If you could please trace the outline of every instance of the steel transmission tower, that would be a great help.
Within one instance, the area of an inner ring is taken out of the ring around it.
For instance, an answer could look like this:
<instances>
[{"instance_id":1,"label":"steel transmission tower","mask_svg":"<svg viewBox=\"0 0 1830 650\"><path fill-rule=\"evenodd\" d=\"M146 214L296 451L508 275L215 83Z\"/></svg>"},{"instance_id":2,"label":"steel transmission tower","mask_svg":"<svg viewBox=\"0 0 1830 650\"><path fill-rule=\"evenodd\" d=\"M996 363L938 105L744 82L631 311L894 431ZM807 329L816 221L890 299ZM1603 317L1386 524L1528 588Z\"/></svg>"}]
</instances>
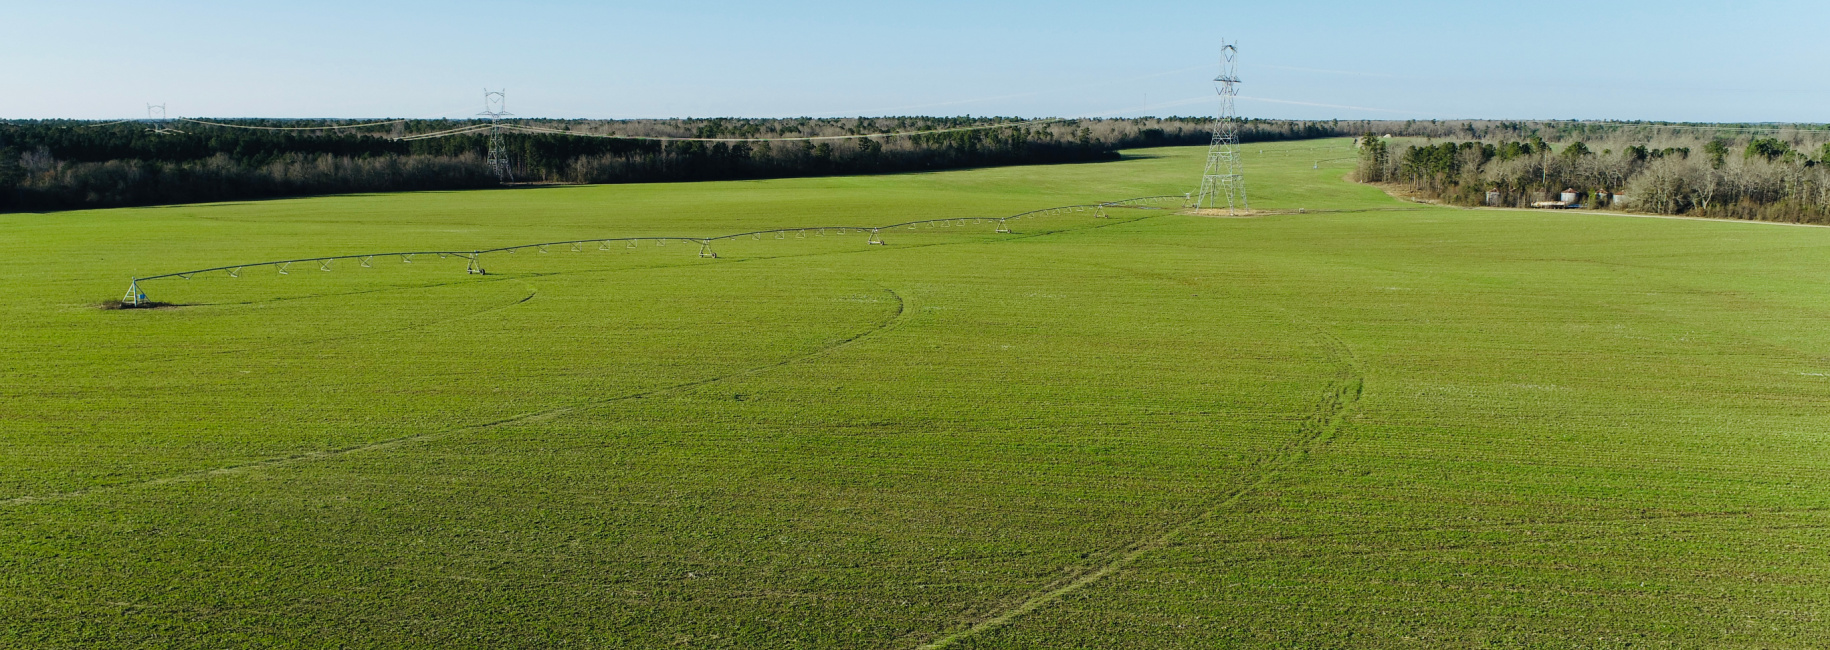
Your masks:
<instances>
[{"instance_id":1,"label":"steel transmission tower","mask_svg":"<svg viewBox=\"0 0 1830 650\"><path fill-rule=\"evenodd\" d=\"M160 135L170 132L168 125L168 121L165 104L160 104L156 105L147 103L148 121L150 127L149 131L155 134Z\"/></svg>"},{"instance_id":2,"label":"steel transmission tower","mask_svg":"<svg viewBox=\"0 0 1830 650\"><path fill-rule=\"evenodd\" d=\"M1229 215L1234 214L1236 208L1249 211L1249 204L1244 187L1240 157L1235 100L1239 81L1236 74L1236 45L1223 42L1220 73L1214 80L1220 100L1218 113L1200 190L1194 206L1198 209L1218 209L1223 201Z\"/></svg>"},{"instance_id":3,"label":"steel transmission tower","mask_svg":"<svg viewBox=\"0 0 1830 650\"><path fill-rule=\"evenodd\" d=\"M490 120L488 151L486 163L487 167L495 173L499 180L513 180L507 149L503 141L501 130L497 122L500 118L513 115L505 111L505 89L501 91L490 91L485 87L485 111L478 114Z\"/></svg>"}]
</instances>

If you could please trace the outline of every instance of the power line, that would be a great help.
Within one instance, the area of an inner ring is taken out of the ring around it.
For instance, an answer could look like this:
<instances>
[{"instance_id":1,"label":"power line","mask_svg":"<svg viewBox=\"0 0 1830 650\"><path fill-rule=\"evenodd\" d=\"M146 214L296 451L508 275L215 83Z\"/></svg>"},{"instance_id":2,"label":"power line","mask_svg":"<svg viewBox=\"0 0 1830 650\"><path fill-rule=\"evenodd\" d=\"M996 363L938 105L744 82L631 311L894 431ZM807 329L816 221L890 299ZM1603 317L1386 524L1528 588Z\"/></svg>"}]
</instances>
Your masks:
<instances>
[{"instance_id":1,"label":"power line","mask_svg":"<svg viewBox=\"0 0 1830 650\"><path fill-rule=\"evenodd\" d=\"M182 121L220 127L259 130L284 131L310 131L344 129L405 123L409 119L400 119L354 124L341 124L307 127L279 127L230 124L180 117L175 119Z\"/></svg>"},{"instance_id":2,"label":"power line","mask_svg":"<svg viewBox=\"0 0 1830 650\"><path fill-rule=\"evenodd\" d=\"M483 131L513 130L519 132L626 140L648 141L733 143L742 142L782 142L844 140L883 137L910 136L1019 127L1073 121L1084 118L1051 118L970 126L908 131L820 136L774 137L733 137L727 138L676 136L652 136L590 133L511 123L498 122L501 117L513 116L505 111L491 111L488 107L502 108L501 91L486 91L486 111L478 114L489 118L489 123L467 125L439 131L403 135L390 138L395 140L408 141L462 135ZM175 118L184 121L226 128L266 130L320 130L340 128L353 128L409 122L404 119L349 125L314 127L274 127L232 124L185 118Z\"/></svg>"},{"instance_id":3,"label":"power line","mask_svg":"<svg viewBox=\"0 0 1830 650\"><path fill-rule=\"evenodd\" d=\"M78 125L79 127L86 128L99 127L108 126L133 122L144 122L145 120L134 118L126 119L94 124L88 124Z\"/></svg>"},{"instance_id":4,"label":"power line","mask_svg":"<svg viewBox=\"0 0 1830 650\"><path fill-rule=\"evenodd\" d=\"M464 135L478 132L487 131L495 127L486 123L468 125L446 130L403 136L394 139L398 141L412 141Z\"/></svg>"},{"instance_id":5,"label":"power line","mask_svg":"<svg viewBox=\"0 0 1830 650\"><path fill-rule=\"evenodd\" d=\"M775 137L771 138L753 137L725 138L656 136L645 136L587 133L542 127L511 124L504 127L513 130L526 132L612 139L681 142L720 142L729 143L752 142L784 142L838 140L885 137L927 135L956 132L1019 127L1031 125L1073 121L1081 118L1049 118L1043 119L972 126L899 132L821 136Z\"/></svg>"},{"instance_id":6,"label":"power line","mask_svg":"<svg viewBox=\"0 0 1830 650\"><path fill-rule=\"evenodd\" d=\"M1801 123L1776 124L1768 127L1754 126L1728 126L1664 124L1624 122L1597 120L1571 120L1567 121L1551 120L1542 120L1543 123L1553 125L1563 124L1609 126L1614 127L1656 129L1763 133L1791 129L1803 131L1823 131L1830 130L1824 125ZM1522 123L1531 123L1529 119ZM1815 126L1820 128L1807 128Z\"/></svg>"},{"instance_id":7,"label":"power line","mask_svg":"<svg viewBox=\"0 0 1830 650\"><path fill-rule=\"evenodd\" d=\"M815 141L932 134L1044 124L1097 118L1123 111L1116 111L1111 113L1074 118L1054 118L907 132L794 137L755 138L705 138L681 136L646 136L590 133L519 124L505 124L503 128L526 132L616 139L718 142ZM1830 126L1813 123L1788 123L1769 126L1719 126L1703 124L1668 124L1591 120L1494 120L1472 118L1463 120L1445 120L1449 122L1509 122L1523 124L1538 123L1552 125L1592 125L1629 128L1763 133L1787 129L1806 131L1830 131ZM225 128L284 131L309 131L350 129L406 123L414 120L401 119L352 124L336 124L307 127L279 127L233 124L175 116L168 121L181 121ZM464 134L471 131L487 129L487 125L469 125L446 130L393 137L397 140L413 140ZM1363 107L1282 100L1239 95L1239 99L1366 110L1388 110ZM79 125L83 127L98 127L157 119L149 117ZM1191 103L1199 97L1165 103L1159 101L1158 107Z\"/></svg>"}]
</instances>

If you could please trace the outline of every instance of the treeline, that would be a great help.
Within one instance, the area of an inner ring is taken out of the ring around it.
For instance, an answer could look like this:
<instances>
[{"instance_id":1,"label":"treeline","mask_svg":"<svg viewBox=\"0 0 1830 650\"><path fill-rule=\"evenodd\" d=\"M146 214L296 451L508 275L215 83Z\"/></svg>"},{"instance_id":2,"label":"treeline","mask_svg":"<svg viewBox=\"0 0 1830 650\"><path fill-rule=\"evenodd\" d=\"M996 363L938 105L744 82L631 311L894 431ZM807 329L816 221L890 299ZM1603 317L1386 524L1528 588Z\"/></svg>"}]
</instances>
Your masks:
<instances>
[{"instance_id":1,"label":"treeline","mask_svg":"<svg viewBox=\"0 0 1830 650\"><path fill-rule=\"evenodd\" d=\"M27 154L24 163L11 173L0 163L0 189L7 189L7 176L17 179L8 192L9 206L17 210L47 210L182 203L272 197L351 193L478 188L497 186L497 179L485 169L482 158L472 153L455 156L415 156L389 155L355 157L318 154L283 154L259 163L240 161L225 153L202 159L172 162L131 159L75 163L48 161Z\"/></svg>"},{"instance_id":2,"label":"treeline","mask_svg":"<svg viewBox=\"0 0 1830 650\"><path fill-rule=\"evenodd\" d=\"M1395 148L1387 139L1369 132L1360 139L1356 180L1399 184L1411 193L1456 204L1527 207L1534 203L1559 200L1568 193L1585 207L1604 207L1662 214L1807 223L1830 223L1830 130L1773 128L1770 134L1723 130L1637 132L1626 130L1600 133L1598 138L1553 144L1537 134L1523 140L1444 142Z\"/></svg>"},{"instance_id":3,"label":"treeline","mask_svg":"<svg viewBox=\"0 0 1830 650\"><path fill-rule=\"evenodd\" d=\"M526 168L548 180L576 183L607 183L899 172L987 166L1115 159L1120 148L1207 144L1211 137L1212 119L1193 118L1113 120L1083 120L953 132L944 129L972 126L972 121L895 118L878 120L802 120L796 121L708 120L685 133L681 122L578 125L574 129L620 129L620 133L651 136L710 138L794 138L876 134L880 137L843 140L796 140L769 142L627 141L620 149L570 157L549 155L542 147L581 147L580 138L559 135L561 142L527 139ZM1327 136L1313 124L1258 120L1240 125L1246 137L1255 142Z\"/></svg>"},{"instance_id":4,"label":"treeline","mask_svg":"<svg viewBox=\"0 0 1830 650\"><path fill-rule=\"evenodd\" d=\"M342 193L492 187L500 182L483 164L490 135L477 131L426 137L484 124L476 121L406 120L374 124L333 120L212 120L100 124L55 120L0 122L0 210L54 210ZM1109 160L1122 148L1207 144L1213 120L1199 117L1074 120L1041 124L1015 118L898 117L843 119L520 120L502 134L514 182L559 183L609 183L714 180L937 170L980 166ZM1246 140L1266 141L1339 135L1332 124L1250 119L1240 125ZM707 142L681 139L831 138L780 142Z\"/></svg>"},{"instance_id":5,"label":"treeline","mask_svg":"<svg viewBox=\"0 0 1830 650\"><path fill-rule=\"evenodd\" d=\"M492 187L500 182L483 164L490 136L470 120L406 120L384 121L233 119L227 120L103 123L62 120L0 122L0 210L45 210L210 201L336 193ZM1080 119L1042 123L1006 117L845 118L612 120L516 120L502 136L515 182L592 183L690 181L937 170L981 166L1110 160L1125 148L1208 144L1213 120L1207 117ZM1243 142L1384 134L1492 142L1623 142L1615 150L1649 147L1636 164L1669 159L1664 149L1702 150L1706 143L1670 137L1674 125L1643 123L1460 121L1305 121L1246 119L1237 124ZM1742 125L1747 131L1785 143L1795 154L1830 133L1814 127ZM1659 168L1686 189L1698 170ZM708 142L683 139L769 138L774 142ZM1418 168L1443 177L1439 161ZM1448 178L1459 178L1462 168L1452 161ZM1550 178L1546 168L1539 185L1557 185ZM1512 184L1507 192L1528 193Z\"/></svg>"}]
</instances>

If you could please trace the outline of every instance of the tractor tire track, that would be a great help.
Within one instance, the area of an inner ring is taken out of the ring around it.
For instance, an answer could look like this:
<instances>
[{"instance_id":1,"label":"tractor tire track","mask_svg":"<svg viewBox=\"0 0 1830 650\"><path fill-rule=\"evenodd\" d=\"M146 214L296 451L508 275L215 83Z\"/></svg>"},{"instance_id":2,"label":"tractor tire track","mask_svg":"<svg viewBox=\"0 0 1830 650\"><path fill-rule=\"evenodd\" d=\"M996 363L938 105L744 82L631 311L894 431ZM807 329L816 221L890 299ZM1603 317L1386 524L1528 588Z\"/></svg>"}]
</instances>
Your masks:
<instances>
[{"instance_id":1,"label":"tractor tire track","mask_svg":"<svg viewBox=\"0 0 1830 650\"><path fill-rule=\"evenodd\" d=\"M1804 507L1777 509L1746 509L1715 511L1679 512L1656 515L1629 515L1613 517L1554 519L1502 522L1480 525L1468 525L1418 526L1351 532L1296 535L1275 535L1253 538L1245 538L1215 543L1222 546L1259 546L1268 544L1365 540L1360 543L1380 541L1403 535L1438 533L1470 534L1511 532L1530 529L1572 528L1693 521L1706 521L1786 515L1814 515L1830 512L1830 507Z\"/></svg>"},{"instance_id":2,"label":"tractor tire track","mask_svg":"<svg viewBox=\"0 0 1830 650\"><path fill-rule=\"evenodd\" d=\"M1300 463L1316 450L1333 440L1361 397L1364 381L1360 360L1344 342L1320 327L1315 329L1315 339L1321 346L1323 356L1336 368L1315 405L1297 428L1296 435L1257 463L1257 477L1250 483L1219 495L1195 516L1174 525L1157 535L1139 540L1121 549L1118 555L1106 563L1066 575L1037 589L1022 599L971 625L917 646L921 650L945 648L968 638L997 629L1033 611L1092 585L1132 564L1150 552L1166 547L1187 530L1210 521L1248 496L1273 484L1281 473Z\"/></svg>"},{"instance_id":3,"label":"tractor tire track","mask_svg":"<svg viewBox=\"0 0 1830 650\"><path fill-rule=\"evenodd\" d=\"M1702 536L1716 534L1716 529L1683 531L1661 530L1625 530L1617 529L1595 530L1591 527L1612 523L1664 523L1690 521L1713 522L1735 519L1753 520L1771 516L1813 515L1822 513L1824 509L1802 509L1753 512L1738 511L1653 518L1632 518L1620 520L1600 520L1562 523L1557 525L1496 527L1481 529L1447 528L1422 530L1426 532L1505 532L1531 528L1531 537L1500 540L1464 540L1409 547L1357 549L1328 549L1235 559L1230 562L1237 565L1337 559L1398 556L1531 546L1559 546L1595 541L1621 542L1643 538L1671 539L1684 536ZM1760 526L1759 530L1771 531L1830 530L1830 523L1775 525ZM1561 528L1588 528L1563 534L1556 530Z\"/></svg>"},{"instance_id":4,"label":"tractor tire track","mask_svg":"<svg viewBox=\"0 0 1830 650\"><path fill-rule=\"evenodd\" d=\"M217 477L241 474L266 468L358 453L384 451L408 445L479 432L498 427L544 421L565 415L620 402L679 394L703 386L728 380L753 376L790 365L824 357L901 327L920 310L912 308L911 301L887 286L883 291L895 300L895 310L873 326L849 337L814 350L777 361L706 378L538 411L440 431L418 434L340 448L282 456L222 467L194 471L168 476L46 495L16 497L0 501L0 507L71 500L98 493L199 481ZM521 304L534 297L532 293L515 304Z\"/></svg>"},{"instance_id":5,"label":"tractor tire track","mask_svg":"<svg viewBox=\"0 0 1830 650\"><path fill-rule=\"evenodd\" d=\"M148 363L160 363L186 358L193 358L210 355L235 354L311 346L330 342L356 340L376 336L423 329L477 317L525 304L537 297L537 289L522 280L528 294L511 302L488 306L475 311L406 325L343 335L294 341L261 346L213 351L199 355L176 356L153 360ZM522 281L518 278L503 278L508 281Z\"/></svg>"}]
</instances>

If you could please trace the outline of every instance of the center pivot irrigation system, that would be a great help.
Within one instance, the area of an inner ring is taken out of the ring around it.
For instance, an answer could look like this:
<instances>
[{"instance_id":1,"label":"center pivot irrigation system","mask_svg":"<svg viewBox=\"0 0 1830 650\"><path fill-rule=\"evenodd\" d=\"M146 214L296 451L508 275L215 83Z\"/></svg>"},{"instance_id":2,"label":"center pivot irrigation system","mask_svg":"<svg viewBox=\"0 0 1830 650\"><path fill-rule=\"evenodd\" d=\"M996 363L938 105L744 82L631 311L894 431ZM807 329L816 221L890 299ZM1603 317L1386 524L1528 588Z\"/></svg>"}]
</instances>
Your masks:
<instances>
[{"instance_id":1,"label":"center pivot irrigation system","mask_svg":"<svg viewBox=\"0 0 1830 650\"><path fill-rule=\"evenodd\" d=\"M761 240L767 236L774 239L803 238L829 234L868 234L867 245L885 245L881 231L903 228L968 226L975 224L995 223L997 233L1011 233L1007 221L1065 213L1093 211L1095 217L1106 218L1106 209L1125 208L1161 210L1151 204L1181 202L1186 196L1160 195L1097 203L1062 206L1031 211L1003 217L959 217L910 221L880 226L817 226L771 229L708 237L680 236L651 236L580 239L465 251L417 251L359 254L244 263L133 278L121 302L124 307L151 306L142 284L150 281L174 278L188 280L197 274L221 271L234 278L240 278L244 270L271 265L280 275L288 275L291 265L317 263L319 271L332 272L335 261L358 260L361 267L372 268L375 258L399 258L402 263L412 263L415 256L436 256L441 259L454 257L467 260L466 273L485 274L481 256L493 253L512 253L530 249L546 254L552 246L566 246L570 252L581 252L594 243L599 251L613 250L612 244L620 244L620 248L634 249L644 240L663 247L668 242L698 244L700 258L717 258L713 242L746 238Z\"/></svg>"},{"instance_id":2,"label":"center pivot irrigation system","mask_svg":"<svg viewBox=\"0 0 1830 650\"><path fill-rule=\"evenodd\" d=\"M698 245L700 258L717 258L713 242L749 237L760 241L765 236L806 238L810 232L818 236L868 232L867 245L884 245L881 231L900 228L964 226L995 221L998 233L1010 233L1007 221L1067 212L1095 211L1102 219L1107 208L1159 209L1147 204L1181 199L1183 207L1218 208L1223 196L1230 215L1236 206L1248 209L1240 166L1234 98L1237 94L1236 45L1222 41L1220 74L1214 79L1220 104L1198 198L1194 194L1149 196L1100 203L1063 206L992 218L979 217L918 220L879 226L832 226L772 229L709 237L632 237L580 239L465 251L416 251L330 256L237 264L133 278L121 302L123 306L138 307L150 305L141 283L168 278L191 279L195 274L222 271L238 279L245 269L271 265L283 276L293 264L317 263L320 271L332 271L335 261L358 260L361 267L372 268L374 259L397 257L404 263L411 263L416 255L465 258L468 273L485 274L481 255L532 249L545 254L552 246L566 246L575 253L595 243L598 250L610 250L614 242L632 250L645 240L661 247L671 241ZM490 138L488 165L506 181L509 167L501 136L504 129L527 132L617 139L720 142L836 140L1007 128L1065 121L1059 118L899 133L765 138L705 138L598 134L503 123L501 118L513 115L505 110L505 91L485 91L485 122L442 131L399 136L399 140L416 140L488 131ZM354 128L405 123L401 120L320 127L279 127L238 125L177 118L189 122L224 127L287 131ZM164 105L148 105L149 120L165 130Z\"/></svg>"}]
</instances>

